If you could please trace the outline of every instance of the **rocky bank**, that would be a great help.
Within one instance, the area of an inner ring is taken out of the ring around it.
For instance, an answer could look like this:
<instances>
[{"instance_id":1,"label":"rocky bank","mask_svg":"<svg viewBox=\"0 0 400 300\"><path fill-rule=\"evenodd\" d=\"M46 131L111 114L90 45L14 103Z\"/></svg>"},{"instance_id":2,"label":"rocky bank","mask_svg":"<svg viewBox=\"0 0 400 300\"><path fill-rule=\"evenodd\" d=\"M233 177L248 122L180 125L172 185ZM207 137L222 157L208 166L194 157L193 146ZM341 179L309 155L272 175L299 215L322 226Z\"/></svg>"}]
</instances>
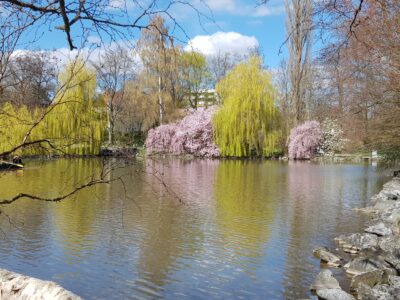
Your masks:
<instances>
[{"instance_id":1,"label":"rocky bank","mask_svg":"<svg viewBox=\"0 0 400 300\"><path fill-rule=\"evenodd\" d=\"M400 300L400 177L395 177L385 184L380 192L372 197L371 202L372 206L360 209L359 212L369 214L371 218L362 233L353 233L340 236L334 239L338 246L338 250L343 251L350 256L347 262L336 253L332 253L329 249L321 247L314 249L314 255L319 258L329 267L335 267L342 268L351 278L350 290L346 291L342 290L338 282L328 268L318 274L311 289L319 299L337 300L344 299L363 299L370 300L375 299L386 300L393 299Z\"/></svg>"},{"instance_id":2,"label":"rocky bank","mask_svg":"<svg viewBox=\"0 0 400 300\"><path fill-rule=\"evenodd\" d=\"M31 277L12 272L4 269L0 269L0 300L43 300L47 299L58 300L80 300L80 297L66 290L54 282L49 281L45 281Z\"/></svg>"}]
</instances>

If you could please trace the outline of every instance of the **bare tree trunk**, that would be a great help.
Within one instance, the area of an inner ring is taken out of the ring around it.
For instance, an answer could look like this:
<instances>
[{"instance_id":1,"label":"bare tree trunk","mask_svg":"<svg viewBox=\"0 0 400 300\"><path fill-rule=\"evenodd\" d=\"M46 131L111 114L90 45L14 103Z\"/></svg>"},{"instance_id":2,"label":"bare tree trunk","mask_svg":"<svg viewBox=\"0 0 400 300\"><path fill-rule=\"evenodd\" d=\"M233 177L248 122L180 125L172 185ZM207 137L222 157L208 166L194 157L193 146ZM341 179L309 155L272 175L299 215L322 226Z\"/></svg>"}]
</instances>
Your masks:
<instances>
[{"instance_id":1,"label":"bare tree trunk","mask_svg":"<svg viewBox=\"0 0 400 300\"><path fill-rule=\"evenodd\" d=\"M163 124L163 116L164 118L163 107L162 90L162 85L161 74L159 74L158 79L158 93L159 107L159 111L160 125Z\"/></svg>"},{"instance_id":2,"label":"bare tree trunk","mask_svg":"<svg viewBox=\"0 0 400 300\"><path fill-rule=\"evenodd\" d=\"M292 113L296 124L297 124L305 119L306 108L310 107L306 103L306 91L308 87L310 72L311 37L312 21L312 0L285 0L285 4L287 13L287 22L286 22L288 38L289 60L289 69L291 94L290 92L291 101L294 105Z\"/></svg>"},{"instance_id":3,"label":"bare tree trunk","mask_svg":"<svg viewBox=\"0 0 400 300\"><path fill-rule=\"evenodd\" d=\"M114 109L112 104L111 103L108 109L108 143L111 145L115 144L114 143Z\"/></svg>"},{"instance_id":4,"label":"bare tree trunk","mask_svg":"<svg viewBox=\"0 0 400 300\"><path fill-rule=\"evenodd\" d=\"M160 60L159 58L158 63L158 90L159 106L160 122L160 126L163 122L163 119L164 115L163 108L162 89L162 84L161 71ZM161 33L159 33L159 47L160 59L162 56L161 55L161 54L163 43L163 38Z\"/></svg>"}]
</instances>

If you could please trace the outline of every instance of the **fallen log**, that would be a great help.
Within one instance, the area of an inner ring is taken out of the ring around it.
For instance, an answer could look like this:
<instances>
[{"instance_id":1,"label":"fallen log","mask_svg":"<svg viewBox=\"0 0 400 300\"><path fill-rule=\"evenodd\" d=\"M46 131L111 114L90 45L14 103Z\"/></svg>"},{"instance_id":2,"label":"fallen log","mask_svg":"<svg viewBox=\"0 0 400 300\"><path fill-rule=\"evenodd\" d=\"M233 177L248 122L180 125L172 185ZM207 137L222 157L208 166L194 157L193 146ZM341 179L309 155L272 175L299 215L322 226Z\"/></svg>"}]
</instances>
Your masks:
<instances>
[{"instance_id":1,"label":"fallen log","mask_svg":"<svg viewBox=\"0 0 400 300\"><path fill-rule=\"evenodd\" d=\"M24 166L21 164L14 163L5 161L0 161L0 170L11 170L22 169Z\"/></svg>"}]
</instances>

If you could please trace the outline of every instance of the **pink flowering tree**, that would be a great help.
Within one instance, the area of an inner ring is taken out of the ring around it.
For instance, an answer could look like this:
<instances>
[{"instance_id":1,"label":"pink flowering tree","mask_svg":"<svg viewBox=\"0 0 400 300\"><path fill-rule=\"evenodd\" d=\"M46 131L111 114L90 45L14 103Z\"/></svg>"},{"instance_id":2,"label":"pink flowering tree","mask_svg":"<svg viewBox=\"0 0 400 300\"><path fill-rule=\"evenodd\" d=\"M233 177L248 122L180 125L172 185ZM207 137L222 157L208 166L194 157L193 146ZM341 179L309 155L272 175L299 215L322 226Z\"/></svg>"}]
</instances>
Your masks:
<instances>
[{"instance_id":1,"label":"pink flowering tree","mask_svg":"<svg viewBox=\"0 0 400 300\"><path fill-rule=\"evenodd\" d=\"M289 143L288 154L290 159L309 159L313 158L317 151L322 141L323 133L319 122L315 121L306 121L306 122L292 129L290 135L289 139Z\"/></svg>"},{"instance_id":2,"label":"pink flowering tree","mask_svg":"<svg viewBox=\"0 0 400 300\"><path fill-rule=\"evenodd\" d=\"M196 111L192 112L180 121L166 125L162 125L149 131L145 144L148 154L172 154L174 155L189 154L199 157L219 157L220 153L214 141L213 134L213 128L211 122L212 116L215 111L214 106L207 109L199 109Z\"/></svg>"}]
</instances>

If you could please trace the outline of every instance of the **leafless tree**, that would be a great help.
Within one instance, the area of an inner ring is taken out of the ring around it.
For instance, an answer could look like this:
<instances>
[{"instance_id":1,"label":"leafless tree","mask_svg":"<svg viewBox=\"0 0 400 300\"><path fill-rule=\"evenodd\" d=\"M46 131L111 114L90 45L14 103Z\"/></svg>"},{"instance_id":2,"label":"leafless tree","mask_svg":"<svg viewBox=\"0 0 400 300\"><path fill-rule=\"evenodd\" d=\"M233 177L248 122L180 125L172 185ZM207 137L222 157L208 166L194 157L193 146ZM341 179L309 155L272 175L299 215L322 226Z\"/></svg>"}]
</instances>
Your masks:
<instances>
[{"instance_id":1,"label":"leafless tree","mask_svg":"<svg viewBox=\"0 0 400 300\"><path fill-rule=\"evenodd\" d=\"M100 62L93 64L97 72L97 77L98 83L104 93L104 101L107 109L108 125L108 144L113 145L115 141L115 125L119 116L123 110L123 105L125 90L125 85L128 80L132 80L135 74L134 65L133 51L121 45L117 44L115 47L111 47L107 49L100 59Z\"/></svg>"},{"instance_id":2,"label":"leafless tree","mask_svg":"<svg viewBox=\"0 0 400 300\"><path fill-rule=\"evenodd\" d=\"M24 30L28 25L28 22L18 11L14 12L10 12L3 10L1 5L0 8L0 97L2 96L4 91L7 86L6 80L9 75L9 65L14 51L17 47L22 34Z\"/></svg>"},{"instance_id":3,"label":"leafless tree","mask_svg":"<svg viewBox=\"0 0 400 300\"><path fill-rule=\"evenodd\" d=\"M290 121L291 113L291 108L292 106L290 94L290 81L289 74L288 65L286 60L281 60L279 66L275 75L275 83L277 87L279 98L279 104L280 110L282 114L282 120L284 132L285 137L289 136L289 134L291 127Z\"/></svg>"},{"instance_id":4,"label":"leafless tree","mask_svg":"<svg viewBox=\"0 0 400 300\"><path fill-rule=\"evenodd\" d=\"M175 46L174 39L171 35L165 19L160 14L151 19L150 27L142 30L142 35L137 45L139 55L143 64L147 79L149 79L148 86L152 93L156 94L158 98L159 112L159 124L163 124L168 117L167 113L168 107L172 105L177 93L177 74L178 58L180 49Z\"/></svg>"},{"instance_id":5,"label":"leafless tree","mask_svg":"<svg viewBox=\"0 0 400 300\"><path fill-rule=\"evenodd\" d=\"M35 25L38 31L47 31L53 27L58 30L64 32L68 45L71 50L82 46L80 42L82 38L92 34L98 36L104 41L110 40L115 41L120 39L125 40L129 37L133 37L137 30L152 27L149 20L156 15L162 15L174 24L175 29L185 33L184 29L176 20L172 12L175 7L184 6L188 6L198 14L199 20L206 19L212 19L189 1L183 0L178 1L174 0L165 1L159 0L144 1L138 0L121 0L117 1L101 0L1 0L1 8L9 13L17 13L25 18L29 20L30 27ZM22 28L17 28L14 30L19 30Z\"/></svg>"},{"instance_id":6,"label":"leafless tree","mask_svg":"<svg viewBox=\"0 0 400 300\"><path fill-rule=\"evenodd\" d=\"M49 53L36 51L34 52L22 52L19 54L14 56L8 64L8 73L7 78L4 78L5 88L1 97L0 95L0 102L10 102L16 105L25 105L32 108L49 104L55 89L57 73L57 69L55 66L55 59L53 59Z\"/></svg>"},{"instance_id":7,"label":"leafless tree","mask_svg":"<svg viewBox=\"0 0 400 300\"><path fill-rule=\"evenodd\" d=\"M257 47L251 47L247 49L242 53L235 52L231 52L219 50L216 54L207 57L208 68L211 75L210 83L213 87L233 68L238 64L246 60L253 55L257 56L262 57L262 54L260 48L256 46Z\"/></svg>"},{"instance_id":8,"label":"leafless tree","mask_svg":"<svg viewBox=\"0 0 400 300\"><path fill-rule=\"evenodd\" d=\"M290 95L293 106L293 116L296 123L300 122L306 118L307 108L307 101L306 97L307 91L307 83L309 82L311 53L312 37L312 0L285 0L285 2L287 17L286 25L288 38L287 39L289 54L288 64L290 77Z\"/></svg>"},{"instance_id":9,"label":"leafless tree","mask_svg":"<svg viewBox=\"0 0 400 300\"><path fill-rule=\"evenodd\" d=\"M208 62L209 70L212 76L212 82L214 86L224 77L229 70L233 68L234 64L232 60L232 55L230 52L226 52L218 51L218 53L212 56L208 59Z\"/></svg>"}]
</instances>

